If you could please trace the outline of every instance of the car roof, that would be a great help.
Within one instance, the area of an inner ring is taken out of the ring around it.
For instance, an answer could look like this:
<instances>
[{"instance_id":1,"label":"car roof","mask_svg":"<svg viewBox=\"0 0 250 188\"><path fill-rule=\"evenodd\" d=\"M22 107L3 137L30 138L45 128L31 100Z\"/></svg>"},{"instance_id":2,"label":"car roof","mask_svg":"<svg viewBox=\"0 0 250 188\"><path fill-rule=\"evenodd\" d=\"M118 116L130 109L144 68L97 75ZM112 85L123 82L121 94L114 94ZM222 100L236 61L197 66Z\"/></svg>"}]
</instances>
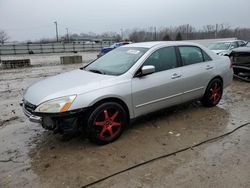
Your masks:
<instances>
[{"instance_id":1,"label":"car roof","mask_svg":"<svg viewBox=\"0 0 250 188\"><path fill-rule=\"evenodd\" d=\"M199 46L199 44L190 42L180 41L155 41L151 42L143 42L128 44L124 46L121 47L135 47L150 48L158 46L166 45L167 46L182 45L192 45Z\"/></svg>"}]
</instances>

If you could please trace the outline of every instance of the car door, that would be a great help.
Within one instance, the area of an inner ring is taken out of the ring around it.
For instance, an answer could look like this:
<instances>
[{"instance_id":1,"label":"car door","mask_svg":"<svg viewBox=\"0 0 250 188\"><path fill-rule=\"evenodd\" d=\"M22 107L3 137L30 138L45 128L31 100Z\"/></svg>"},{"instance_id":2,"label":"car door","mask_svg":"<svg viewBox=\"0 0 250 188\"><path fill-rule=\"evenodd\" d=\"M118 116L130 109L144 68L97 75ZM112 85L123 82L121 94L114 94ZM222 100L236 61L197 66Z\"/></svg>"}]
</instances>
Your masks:
<instances>
[{"instance_id":1,"label":"car door","mask_svg":"<svg viewBox=\"0 0 250 188\"><path fill-rule=\"evenodd\" d=\"M147 113L169 106L176 104L181 102L181 90L182 86L181 79L181 74L177 62L176 50L175 47L164 47L157 50L151 54L143 64L143 66L147 65L151 65L155 66L155 72L149 75L144 76L140 77L134 77L132 80L132 97L135 116L138 116Z\"/></svg>"},{"instance_id":2,"label":"car door","mask_svg":"<svg viewBox=\"0 0 250 188\"><path fill-rule=\"evenodd\" d=\"M184 102L202 97L204 93L208 83L211 79L214 68L214 63L212 60L203 50L196 46L179 46L178 48L182 63L181 73L182 77L185 81L183 84L183 94L182 99Z\"/></svg>"}]
</instances>

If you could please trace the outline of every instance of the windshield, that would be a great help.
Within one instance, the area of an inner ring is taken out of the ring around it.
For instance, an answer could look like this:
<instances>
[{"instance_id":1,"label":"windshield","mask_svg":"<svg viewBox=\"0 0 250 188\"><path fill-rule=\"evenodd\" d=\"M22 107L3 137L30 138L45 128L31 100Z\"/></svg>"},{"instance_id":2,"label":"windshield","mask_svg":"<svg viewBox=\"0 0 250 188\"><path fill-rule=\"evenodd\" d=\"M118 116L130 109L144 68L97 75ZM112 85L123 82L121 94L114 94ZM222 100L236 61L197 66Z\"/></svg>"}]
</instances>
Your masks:
<instances>
[{"instance_id":1,"label":"windshield","mask_svg":"<svg viewBox=\"0 0 250 188\"><path fill-rule=\"evenodd\" d=\"M249 42L245 45L248 47L250 47L250 42Z\"/></svg>"},{"instance_id":2,"label":"windshield","mask_svg":"<svg viewBox=\"0 0 250 188\"><path fill-rule=\"evenodd\" d=\"M130 69L143 54L148 50L147 48L131 47L122 47L111 51L105 55L96 60L92 63L85 67L85 70L102 74L113 75L120 75L124 73Z\"/></svg>"},{"instance_id":3,"label":"windshield","mask_svg":"<svg viewBox=\"0 0 250 188\"><path fill-rule=\"evenodd\" d=\"M115 48L120 46L122 45L118 43L114 43L114 44L109 47L111 48Z\"/></svg>"},{"instance_id":4,"label":"windshield","mask_svg":"<svg viewBox=\"0 0 250 188\"><path fill-rule=\"evenodd\" d=\"M212 50L228 50L229 48L231 43L229 42L221 42L219 43L213 43L208 46L209 49Z\"/></svg>"}]
</instances>

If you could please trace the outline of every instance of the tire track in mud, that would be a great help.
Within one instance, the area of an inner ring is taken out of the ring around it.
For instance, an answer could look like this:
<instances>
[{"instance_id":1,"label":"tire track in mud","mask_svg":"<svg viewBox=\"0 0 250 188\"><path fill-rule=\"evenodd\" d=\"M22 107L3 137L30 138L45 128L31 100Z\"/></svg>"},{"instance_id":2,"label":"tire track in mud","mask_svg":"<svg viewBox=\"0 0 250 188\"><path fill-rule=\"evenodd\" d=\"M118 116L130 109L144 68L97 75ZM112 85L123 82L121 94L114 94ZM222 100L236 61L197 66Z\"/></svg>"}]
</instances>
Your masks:
<instances>
[{"instance_id":1,"label":"tire track in mud","mask_svg":"<svg viewBox=\"0 0 250 188\"><path fill-rule=\"evenodd\" d=\"M1 120L0 118L0 127L1 127L7 123L12 122L10 121L14 121L20 118L18 116L14 116L5 120Z\"/></svg>"}]
</instances>

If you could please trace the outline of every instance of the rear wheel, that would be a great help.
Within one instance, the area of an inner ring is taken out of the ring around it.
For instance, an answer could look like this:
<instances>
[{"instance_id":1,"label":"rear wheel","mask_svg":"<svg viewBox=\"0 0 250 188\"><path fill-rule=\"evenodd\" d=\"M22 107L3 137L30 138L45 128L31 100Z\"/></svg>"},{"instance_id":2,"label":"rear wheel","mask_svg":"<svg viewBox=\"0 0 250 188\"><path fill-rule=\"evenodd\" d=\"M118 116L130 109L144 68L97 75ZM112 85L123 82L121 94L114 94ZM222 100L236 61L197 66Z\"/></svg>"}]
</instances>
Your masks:
<instances>
[{"instance_id":1,"label":"rear wheel","mask_svg":"<svg viewBox=\"0 0 250 188\"><path fill-rule=\"evenodd\" d=\"M87 131L89 134L89 139L93 142L97 143L98 144L106 144L114 141L115 140L122 134L123 130L127 123L127 114L126 112L120 104L113 102L107 102L100 105L95 109L91 112L87 122Z\"/></svg>"},{"instance_id":2,"label":"rear wheel","mask_svg":"<svg viewBox=\"0 0 250 188\"><path fill-rule=\"evenodd\" d=\"M204 95L201 101L204 106L210 107L214 106L218 104L222 96L223 92L223 85L221 80L219 79L213 79L208 85L208 86Z\"/></svg>"}]
</instances>

